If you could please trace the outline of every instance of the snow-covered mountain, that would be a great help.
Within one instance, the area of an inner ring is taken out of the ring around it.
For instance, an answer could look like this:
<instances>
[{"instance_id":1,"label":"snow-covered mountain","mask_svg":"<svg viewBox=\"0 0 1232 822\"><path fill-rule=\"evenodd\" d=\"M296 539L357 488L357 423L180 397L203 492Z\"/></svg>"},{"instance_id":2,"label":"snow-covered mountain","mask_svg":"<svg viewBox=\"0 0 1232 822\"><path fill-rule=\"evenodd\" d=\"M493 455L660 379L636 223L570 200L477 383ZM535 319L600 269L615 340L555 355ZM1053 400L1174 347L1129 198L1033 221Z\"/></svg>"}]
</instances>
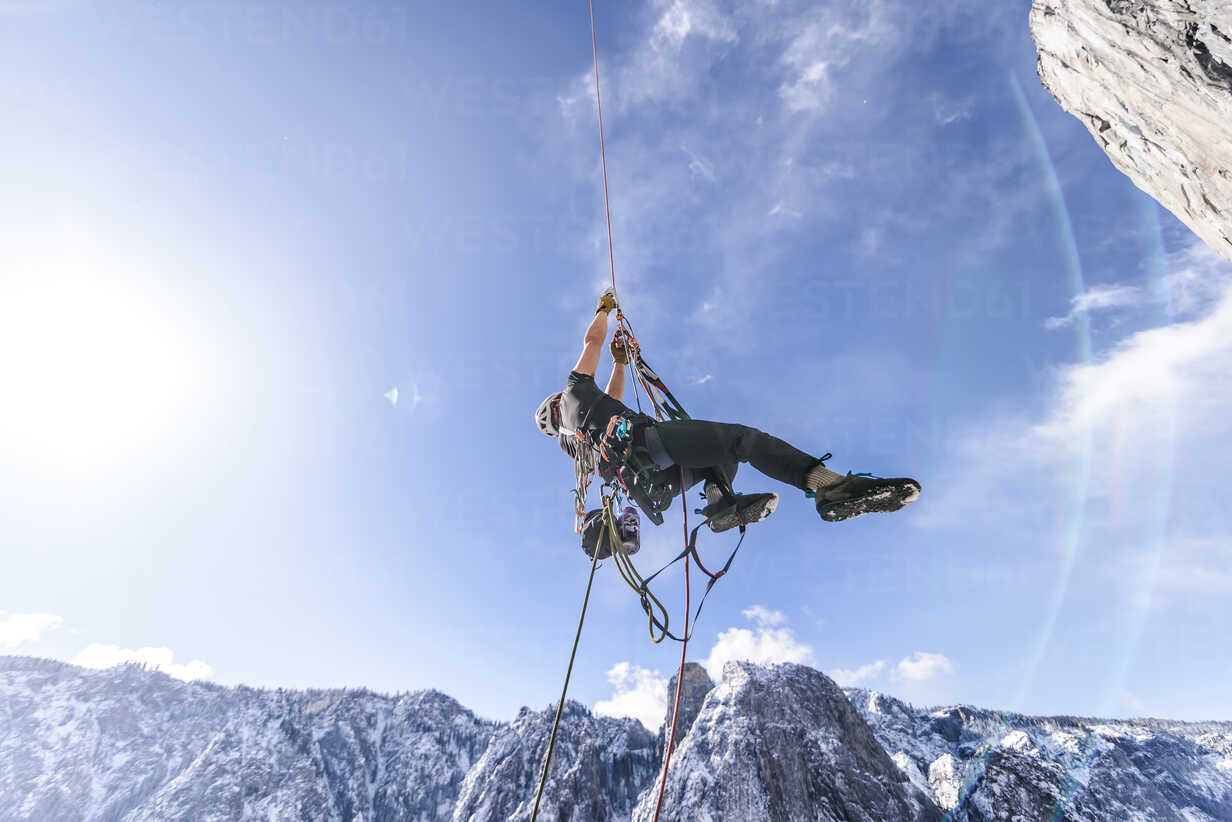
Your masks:
<instances>
[{"instance_id":1,"label":"snow-covered mountain","mask_svg":"<svg viewBox=\"0 0 1232 822\"><path fill-rule=\"evenodd\" d=\"M852 689L845 693L902 770L956 820L1175 820L1187 822L1232 821L1232 723L1189 723L1154 720L1110 721L1069 717L1032 717L960 706L922 711L884 694Z\"/></svg>"},{"instance_id":2,"label":"snow-covered mountain","mask_svg":"<svg viewBox=\"0 0 1232 822\"><path fill-rule=\"evenodd\" d=\"M184 682L134 666L98 671L24 657L0 657L0 822L80 820L529 820L543 751L555 711L525 709L509 724L483 720L438 691L386 696L363 691L269 691ZM1232 820L1232 724L1034 718L964 707L922 710L877 693L841 690L821 672L802 666L730 663L716 685L698 665L688 669L677 742L664 793L662 820L953 820L957 822L992 820ZM540 819L577 822L652 818L664 741L632 720L596 716L572 702L566 708Z\"/></svg>"}]
</instances>

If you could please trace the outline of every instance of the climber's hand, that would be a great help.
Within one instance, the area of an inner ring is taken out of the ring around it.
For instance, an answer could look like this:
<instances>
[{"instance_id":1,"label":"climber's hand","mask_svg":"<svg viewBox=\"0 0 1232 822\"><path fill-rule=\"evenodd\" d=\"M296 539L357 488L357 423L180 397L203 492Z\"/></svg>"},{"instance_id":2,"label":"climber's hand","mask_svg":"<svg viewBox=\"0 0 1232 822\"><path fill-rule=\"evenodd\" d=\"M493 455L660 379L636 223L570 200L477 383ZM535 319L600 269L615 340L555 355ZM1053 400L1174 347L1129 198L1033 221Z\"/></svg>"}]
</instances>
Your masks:
<instances>
[{"instance_id":1,"label":"climber's hand","mask_svg":"<svg viewBox=\"0 0 1232 822\"><path fill-rule=\"evenodd\" d=\"M616 308L617 304L614 292L609 288L603 292L599 300L598 306L595 313L607 313Z\"/></svg>"},{"instance_id":2,"label":"climber's hand","mask_svg":"<svg viewBox=\"0 0 1232 822\"><path fill-rule=\"evenodd\" d=\"M615 362L622 365L626 365L630 362L625 337L619 335L614 337L610 345L610 349Z\"/></svg>"}]
</instances>

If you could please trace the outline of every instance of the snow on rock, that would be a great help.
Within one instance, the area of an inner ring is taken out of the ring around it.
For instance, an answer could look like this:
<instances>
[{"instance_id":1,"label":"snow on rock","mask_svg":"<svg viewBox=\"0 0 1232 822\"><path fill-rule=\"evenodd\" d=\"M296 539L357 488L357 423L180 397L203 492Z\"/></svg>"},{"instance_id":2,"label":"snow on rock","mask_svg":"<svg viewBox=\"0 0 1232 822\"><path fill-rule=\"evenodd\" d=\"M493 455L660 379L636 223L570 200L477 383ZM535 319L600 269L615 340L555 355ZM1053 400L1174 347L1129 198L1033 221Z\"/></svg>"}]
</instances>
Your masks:
<instances>
[{"instance_id":1,"label":"snow on rock","mask_svg":"<svg viewBox=\"0 0 1232 822\"><path fill-rule=\"evenodd\" d=\"M884 695L853 689L846 692L885 749L899 751L928 776L933 798L953 822L1040 819L1073 820L1183 820L1209 822L1232 820L1232 775L1219 766L1232 747L1232 723L1187 723L1155 720L1105 721L1064 717L1038 718L961 706L925 711Z\"/></svg>"},{"instance_id":2,"label":"snow on rock","mask_svg":"<svg viewBox=\"0 0 1232 822\"><path fill-rule=\"evenodd\" d=\"M932 788L928 780L923 774L913 760L901 751L891 754L891 758L902 773L919 789L926 795L932 795Z\"/></svg>"},{"instance_id":3,"label":"snow on rock","mask_svg":"<svg viewBox=\"0 0 1232 822\"><path fill-rule=\"evenodd\" d=\"M1030 748L1030 738L1026 733L1020 730L1014 730L1004 736L999 743L999 747L1021 751Z\"/></svg>"},{"instance_id":4,"label":"snow on rock","mask_svg":"<svg viewBox=\"0 0 1232 822\"><path fill-rule=\"evenodd\" d=\"M604 822L608 820L627 819L639 792L652 778L656 768L655 737L636 720L595 716L577 702L567 702L563 711L551 767L540 808L540 819ZM531 819L544 756L555 715L555 705L541 713L524 709L513 722L500 728L464 781L452 817L455 822L490 822Z\"/></svg>"},{"instance_id":5,"label":"snow on rock","mask_svg":"<svg viewBox=\"0 0 1232 822\"><path fill-rule=\"evenodd\" d=\"M825 674L802 665L784 664L765 667L731 661L725 665L722 681L707 695L687 735L678 744L667 776L661 820L881 820L940 820L943 815L927 795L908 781L840 690ZM653 819L658 782L642 794L632 818L638 822Z\"/></svg>"},{"instance_id":6,"label":"snow on rock","mask_svg":"<svg viewBox=\"0 0 1232 822\"><path fill-rule=\"evenodd\" d=\"M959 768L953 755L947 753L940 756L929 765L928 774L928 782L938 805L946 811L952 811L959 803L962 782Z\"/></svg>"},{"instance_id":7,"label":"snow on rock","mask_svg":"<svg viewBox=\"0 0 1232 822\"><path fill-rule=\"evenodd\" d=\"M715 685L703 666L694 662L687 662L685 667L676 731L676 746L689 732L706 696ZM676 689L679 673L671 677L667 692L669 702L664 720L660 727L656 749L657 758L661 759L666 745L666 739L671 730Z\"/></svg>"},{"instance_id":8,"label":"snow on rock","mask_svg":"<svg viewBox=\"0 0 1232 822\"><path fill-rule=\"evenodd\" d=\"M463 778L486 746L496 724L479 719L445 695L431 691L394 698L361 691L263 691L179 680L132 665L95 672L45 660L0 656L0 820L42 822L77 820L222 820L257 819L350 820L363 819L434 820L450 817Z\"/></svg>"},{"instance_id":9,"label":"snow on rock","mask_svg":"<svg viewBox=\"0 0 1232 822\"><path fill-rule=\"evenodd\" d=\"M1215 250L1232 260L1232 141L1228 137L1232 116L1232 4L1225 0L1034 0L1029 19L1037 47L1039 77L1064 109L1082 121L1118 169L1170 211Z\"/></svg>"}]
</instances>

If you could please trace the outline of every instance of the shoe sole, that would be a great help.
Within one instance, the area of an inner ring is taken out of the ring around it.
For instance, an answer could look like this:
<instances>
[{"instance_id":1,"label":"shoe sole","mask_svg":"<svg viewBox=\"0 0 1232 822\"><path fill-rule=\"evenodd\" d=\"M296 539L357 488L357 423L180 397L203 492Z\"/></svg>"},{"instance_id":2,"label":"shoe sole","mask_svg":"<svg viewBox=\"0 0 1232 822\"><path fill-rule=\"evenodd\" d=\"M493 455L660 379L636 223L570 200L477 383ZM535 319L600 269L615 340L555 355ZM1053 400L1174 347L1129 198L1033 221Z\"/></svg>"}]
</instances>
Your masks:
<instances>
[{"instance_id":1,"label":"shoe sole","mask_svg":"<svg viewBox=\"0 0 1232 822\"><path fill-rule=\"evenodd\" d=\"M840 522L870 513L891 513L899 510L919 498L921 486L913 481L907 480L882 486L861 497L845 500L821 502L817 507L821 518L828 522Z\"/></svg>"},{"instance_id":2,"label":"shoe sole","mask_svg":"<svg viewBox=\"0 0 1232 822\"><path fill-rule=\"evenodd\" d=\"M760 494L748 502L721 511L706 521L712 532L720 533L738 526L742 522L748 524L759 522L765 519L776 510L779 499L777 494L772 493L763 495Z\"/></svg>"}]
</instances>

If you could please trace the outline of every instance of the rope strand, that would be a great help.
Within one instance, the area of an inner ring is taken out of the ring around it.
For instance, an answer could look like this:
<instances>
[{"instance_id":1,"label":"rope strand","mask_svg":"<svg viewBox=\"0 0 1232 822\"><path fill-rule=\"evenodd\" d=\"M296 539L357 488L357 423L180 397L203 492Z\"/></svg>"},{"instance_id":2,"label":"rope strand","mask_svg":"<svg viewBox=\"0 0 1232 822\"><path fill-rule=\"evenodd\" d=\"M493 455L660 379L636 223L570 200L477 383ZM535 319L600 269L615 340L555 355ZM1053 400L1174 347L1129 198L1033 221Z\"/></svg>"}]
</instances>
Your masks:
<instances>
[{"instance_id":1,"label":"rope strand","mask_svg":"<svg viewBox=\"0 0 1232 822\"><path fill-rule=\"evenodd\" d=\"M564 683L559 701L544 761L531 819L534 822L537 818L542 798L548 777L551 762L573 667L587 610L596 569L599 552L596 547L592 560L588 582Z\"/></svg>"},{"instance_id":2,"label":"rope strand","mask_svg":"<svg viewBox=\"0 0 1232 822\"><path fill-rule=\"evenodd\" d=\"M671 726L664 755L664 761L653 821L658 822L664 794L670 761L675 741L686 661L686 656L689 633L690 591L689 570L690 562L685 562L685 579L686 605L684 615L684 638L681 644L681 656L676 689ZM683 505L684 533L686 544L689 540L687 504ZM684 486L684 470L682 466L681 470L682 502L686 493Z\"/></svg>"},{"instance_id":3,"label":"rope strand","mask_svg":"<svg viewBox=\"0 0 1232 822\"><path fill-rule=\"evenodd\" d=\"M608 181L606 169L605 146L599 78L599 70L597 54L597 41L595 30L593 0L589 0L590 22L592 38L592 50L594 69L596 101L598 114L604 196L605 214L606 218L612 290L619 305L614 267L614 256L612 236L610 205L608 190Z\"/></svg>"}]
</instances>

